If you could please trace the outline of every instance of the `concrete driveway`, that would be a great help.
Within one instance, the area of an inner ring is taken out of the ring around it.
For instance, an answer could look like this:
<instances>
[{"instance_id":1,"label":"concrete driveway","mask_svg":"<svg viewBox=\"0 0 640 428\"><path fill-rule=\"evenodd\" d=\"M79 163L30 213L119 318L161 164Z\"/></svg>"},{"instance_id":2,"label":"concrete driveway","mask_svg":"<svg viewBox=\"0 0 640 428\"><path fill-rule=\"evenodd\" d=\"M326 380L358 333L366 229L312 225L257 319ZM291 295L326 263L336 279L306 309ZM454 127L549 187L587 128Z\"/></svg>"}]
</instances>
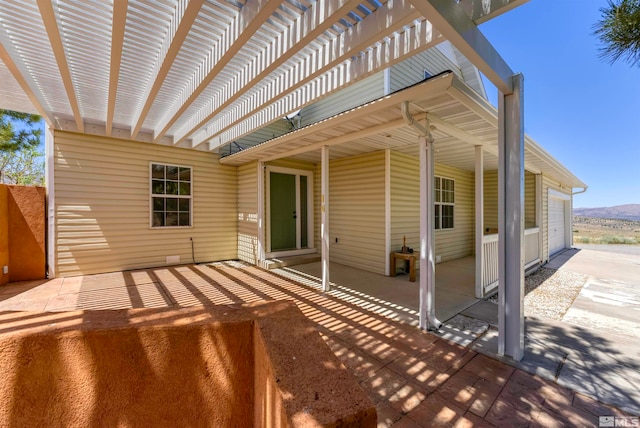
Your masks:
<instances>
[{"instance_id":1,"label":"concrete driveway","mask_svg":"<svg viewBox=\"0 0 640 428\"><path fill-rule=\"evenodd\" d=\"M589 276L579 295L565 315L563 321L595 329L620 338L631 338L640 340L640 255L580 249L573 249L563 253L549 262L545 267L584 274Z\"/></svg>"}]
</instances>

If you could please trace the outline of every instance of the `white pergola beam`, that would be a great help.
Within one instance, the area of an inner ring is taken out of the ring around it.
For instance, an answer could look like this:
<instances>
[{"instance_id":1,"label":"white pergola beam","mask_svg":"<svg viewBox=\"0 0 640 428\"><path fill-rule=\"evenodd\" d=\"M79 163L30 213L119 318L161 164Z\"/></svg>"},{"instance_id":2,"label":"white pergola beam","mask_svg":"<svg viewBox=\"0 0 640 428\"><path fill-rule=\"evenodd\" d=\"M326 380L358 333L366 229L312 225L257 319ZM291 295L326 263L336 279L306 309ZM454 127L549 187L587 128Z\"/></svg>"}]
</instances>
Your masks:
<instances>
[{"instance_id":1,"label":"white pergola beam","mask_svg":"<svg viewBox=\"0 0 640 428\"><path fill-rule=\"evenodd\" d=\"M109 86L107 112L105 132L107 136L111 136L119 80L126 23L128 4L128 0L121 0L114 2L113 8L112 25L110 72L109 75Z\"/></svg>"},{"instance_id":2,"label":"white pergola beam","mask_svg":"<svg viewBox=\"0 0 640 428\"><path fill-rule=\"evenodd\" d=\"M50 127L53 127L54 120L51 112L45 108L45 104L43 100L41 100L41 93L38 91L34 91L33 88L36 87L35 83L28 72L24 72L22 64L17 64L13 61L12 56L8 51L7 48L12 49L12 45L8 44L6 49L0 38L0 60L2 60L7 68L33 105L38 112L44 119ZM0 29L0 37L4 34Z\"/></svg>"},{"instance_id":3,"label":"white pergola beam","mask_svg":"<svg viewBox=\"0 0 640 428\"><path fill-rule=\"evenodd\" d=\"M265 78L294 56L299 53L300 49L314 40L360 3L360 0L325 0L327 1L313 3L310 8L297 18L290 27L286 28L279 38L274 39L271 44L267 47L254 58L253 62L249 64L221 89L201 111L194 115L192 120L174 134L174 145L189 137L222 111L249 91L253 89L254 85ZM275 58L271 63L261 60L268 57Z\"/></svg>"},{"instance_id":4,"label":"white pergola beam","mask_svg":"<svg viewBox=\"0 0 640 428\"><path fill-rule=\"evenodd\" d=\"M169 45L167 49L162 49L161 52L166 52L158 68L159 60L156 66L156 72L151 85L147 87L144 97L144 104L132 122L133 126L132 135L132 139L136 138L172 66L179 52L193 25L205 0L190 0L186 9L182 17L179 17L180 9L179 4L176 8L173 19L180 21L173 34L169 29L163 45ZM114 7L120 1L116 0ZM156 138L156 143L160 140Z\"/></svg>"},{"instance_id":5,"label":"white pergola beam","mask_svg":"<svg viewBox=\"0 0 640 428\"><path fill-rule=\"evenodd\" d=\"M58 68L61 77L63 82L69 103L72 110L78 133L84 133L84 123L83 119L76 96L72 78L64 50L64 45L59 30L52 2L49 0L37 0L37 4L41 15Z\"/></svg>"},{"instance_id":6,"label":"white pergola beam","mask_svg":"<svg viewBox=\"0 0 640 428\"><path fill-rule=\"evenodd\" d=\"M512 93L511 77L514 73L505 61L477 27L472 18L467 15L460 5L450 0L411 0L417 9L465 56L504 94Z\"/></svg>"},{"instance_id":7,"label":"white pergola beam","mask_svg":"<svg viewBox=\"0 0 640 428\"><path fill-rule=\"evenodd\" d=\"M498 194L499 204L498 222L499 244L499 270L498 353L510 357L518 361L524 357L524 313L523 309L524 289L524 153L523 76L519 74L513 76L513 92L508 95L498 93L499 131L498 139L499 151L499 190Z\"/></svg>"},{"instance_id":8,"label":"white pergola beam","mask_svg":"<svg viewBox=\"0 0 640 428\"><path fill-rule=\"evenodd\" d=\"M420 17L420 13L406 1L388 2L355 26L335 39L319 47L316 52L278 76L243 102L213 122L204 130L194 135L193 148L212 138L211 149L218 147L249 133L338 89L433 45L439 33L434 34L431 25L426 23L415 25L408 31L403 31L403 27ZM390 41L384 41L384 37L390 37ZM380 44L371 47L379 40ZM355 56L359 57L354 60L349 59Z\"/></svg>"},{"instance_id":9,"label":"white pergola beam","mask_svg":"<svg viewBox=\"0 0 640 428\"><path fill-rule=\"evenodd\" d=\"M159 141L208 86L219 73L225 68L238 52L251 38L280 5L282 0L256 0L245 3L236 18L227 29L222 40L223 47L219 44L214 45L203 61L200 68L202 70L209 69L200 80L193 91L183 96L175 109L171 111L156 129L155 136L155 141Z\"/></svg>"},{"instance_id":10,"label":"white pergola beam","mask_svg":"<svg viewBox=\"0 0 640 428\"><path fill-rule=\"evenodd\" d=\"M530 0L462 0L458 2L460 6L477 26L485 22L511 10L529 1Z\"/></svg>"}]
</instances>

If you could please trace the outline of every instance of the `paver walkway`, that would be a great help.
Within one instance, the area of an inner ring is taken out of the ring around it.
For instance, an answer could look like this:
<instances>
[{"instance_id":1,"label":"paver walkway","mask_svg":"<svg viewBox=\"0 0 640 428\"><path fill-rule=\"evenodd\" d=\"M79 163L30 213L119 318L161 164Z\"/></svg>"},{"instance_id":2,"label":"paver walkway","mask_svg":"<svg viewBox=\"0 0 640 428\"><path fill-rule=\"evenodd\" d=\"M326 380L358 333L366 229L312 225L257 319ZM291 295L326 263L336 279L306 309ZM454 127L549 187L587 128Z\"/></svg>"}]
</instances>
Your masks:
<instances>
[{"instance_id":1,"label":"paver walkway","mask_svg":"<svg viewBox=\"0 0 640 428\"><path fill-rule=\"evenodd\" d=\"M421 426L559 426L598 426L599 416L625 416L622 412L546 380L529 374L493 359L402 323L391 320L370 310L376 304L370 298L341 289L337 292L325 293L259 268L232 262L209 265L188 265L14 284L0 288L0 310L58 311L63 310L228 304L280 299L293 300L307 317L312 320L328 345L354 375L376 405L380 426L416 427Z\"/></svg>"}]
</instances>

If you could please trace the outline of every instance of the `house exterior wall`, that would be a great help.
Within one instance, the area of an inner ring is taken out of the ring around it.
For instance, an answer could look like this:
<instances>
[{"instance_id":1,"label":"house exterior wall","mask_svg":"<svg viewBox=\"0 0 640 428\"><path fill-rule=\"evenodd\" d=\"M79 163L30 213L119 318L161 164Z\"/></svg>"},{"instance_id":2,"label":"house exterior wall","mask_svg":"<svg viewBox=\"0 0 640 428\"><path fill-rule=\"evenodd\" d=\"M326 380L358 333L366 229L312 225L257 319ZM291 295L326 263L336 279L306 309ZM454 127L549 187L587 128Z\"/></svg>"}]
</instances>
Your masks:
<instances>
[{"instance_id":1,"label":"house exterior wall","mask_svg":"<svg viewBox=\"0 0 640 428\"><path fill-rule=\"evenodd\" d=\"M415 249L419 248L419 213L420 209L419 198L419 160L415 157L393 151L391 151L391 251L398 251L403 245L403 236L407 237L407 246ZM438 163L435 166L435 175L455 180L454 229L446 230L435 230L435 255L441 257L441 262L472 255L474 250L474 186L473 173Z\"/></svg>"},{"instance_id":2,"label":"house exterior wall","mask_svg":"<svg viewBox=\"0 0 640 428\"><path fill-rule=\"evenodd\" d=\"M498 223L498 170L490 170L484 172L484 224L485 232L488 228L489 233L497 233ZM525 218L525 228L531 228L536 227L536 195L535 174L525 170L525 200L524 214Z\"/></svg>"},{"instance_id":3,"label":"house exterior wall","mask_svg":"<svg viewBox=\"0 0 640 428\"><path fill-rule=\"evenodd\" d=\"M237 185L238 223L237 227L238 235L237 243L238 251L238 259L253 264L257 264L258 258L258 181L257 162L252 162L238 167L237 172Z\"/></svg>"},{"instance_id":4,"label":"house exterior wall","mask_svg":"<svg viewBox=\"0 0 640 428\"><path fill-rule=\"evenodd\" d=\"M458 77L462 78L462 73L459 67L440 50L436 47L419 53L412 57L390 68L390 87L391 93L424 80L424 74L425 68L432 76L447 70L452 70Z\"/></svg>"},{"instance_id":5,"label":"house exterior wall","mask_svg":"<svg viewBox=\"0 0 640 428\"><path fill-rule=\"evenodd\" d=\"M56 272L58 276L68 276L167 265L166 256L179 256L182 263L192 262L190 238L193 238L196 262L237 258L238 201L236 168L222 165L215 154L171 147L126 141L111 138L57 131L54 135L54 165L56 236ZM188 228L150 229L150 162L189 166L193 167L193 226Z\"/></svg>"},{"instance_id":6,"label":"house exterior wall","mask_svg":"<svg viewBox=\"0 0 640 428\"><path fill-rule=\"evenodd\" d=\"M301 119L301 126L305 126L327 118L383 96L384 86L384 73L380 72L375 74L336 92L302 109L300 113Z\"/></svg>"},{"instance_id":7,"label":"house exterior wall","mask_svg":"<svg viewBox=\"0 0 640 428\"><path fill-rule=\"evenodd\" d=\"M329 220L330 242L330 261L384 275L388 256L385 245L385 151L381 150L367 154L333 160L330 162L329 181Z\"/></svg>"}]
</instances>

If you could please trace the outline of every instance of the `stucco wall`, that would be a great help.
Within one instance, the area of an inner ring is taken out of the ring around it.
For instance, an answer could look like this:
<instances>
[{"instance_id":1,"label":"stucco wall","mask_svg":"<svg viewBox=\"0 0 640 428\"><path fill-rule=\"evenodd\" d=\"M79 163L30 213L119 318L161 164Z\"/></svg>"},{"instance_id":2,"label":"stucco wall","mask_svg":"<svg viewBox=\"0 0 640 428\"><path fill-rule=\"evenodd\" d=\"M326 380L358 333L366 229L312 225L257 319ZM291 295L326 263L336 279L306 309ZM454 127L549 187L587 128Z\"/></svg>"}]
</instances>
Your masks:
<instances>
[{"instance_id":1,"label":"stucco wall","mask_svg":"<svg viewBox=\"0 0 640 428\"><path fill-rule=\"evenodd\" d=\"M9 222L8 215L8 190L6 186L0 184L0 285L6 285L9 281L9 275L2 272L2 266L8 266L9 262L9 231L8 226Z\"/></svg>"},{"instance_id":2,"label":"stucco wall","mask_svg":"<svg viewBox=\"0 0 640 428\"><path fill-rule=\"evenodd\" d=\"M60 313L35 313L13 312L0 313L3 332L0 336L0 365L6 375L0 387L0 426L213 426L217 427L292 426L372 427L376 425L376 410L351 373L342 365L293 302L271 302L231 308L226 306L99 311L84 311Z\"/></svg>"},{"instance_id":3,"label":"stucco wall","mask_svg":"<svg viewBox=\"0 0 640 428\"><path fill-rule=\"evenodd\" d=\"M0 185L0 251L0 285L11 282L46 278L45 236L46 221L45 216L45 189L41 187L5 185ZM4 274L2 270L3 266L8 266L8 274Z\"/></svg>"}]
</instances>

